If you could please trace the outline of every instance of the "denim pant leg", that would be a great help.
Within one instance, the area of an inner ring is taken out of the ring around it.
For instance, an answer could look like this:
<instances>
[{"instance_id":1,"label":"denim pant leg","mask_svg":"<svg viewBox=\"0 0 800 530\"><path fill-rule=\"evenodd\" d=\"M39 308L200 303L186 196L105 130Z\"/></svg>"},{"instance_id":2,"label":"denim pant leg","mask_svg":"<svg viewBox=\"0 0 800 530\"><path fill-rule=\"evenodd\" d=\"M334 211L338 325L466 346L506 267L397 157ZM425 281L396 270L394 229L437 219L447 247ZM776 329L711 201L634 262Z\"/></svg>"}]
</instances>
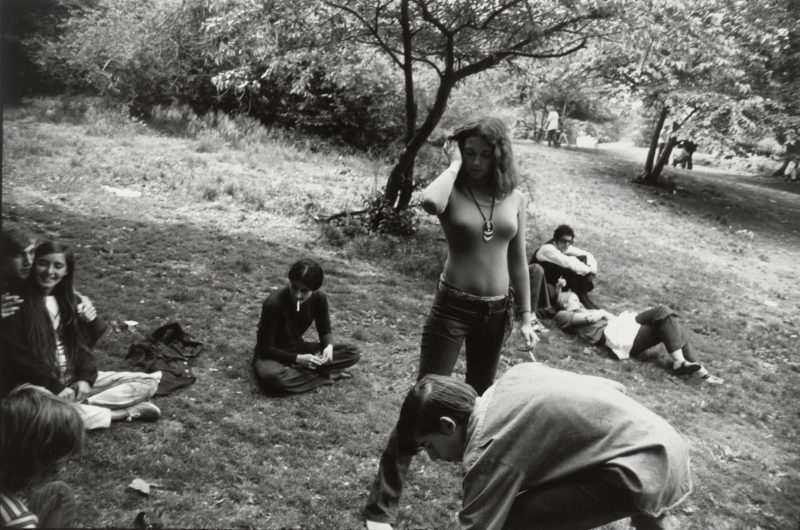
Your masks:
<instances>
[{"instance_id":1,"label":"denim pant leg","mask_svg":"<svg viewBox=\"0 0 800 530\"><path fill-rule=\"evenodd\" d=\"M496 373L501 351L506 335L507 324L510 316L505 300L500 302L487 303L478 326L474 328L466 338L466 372L465 381L481 395L493 384Z\"/></svg>"},{"instance_id":2,"label":"denim pant leg","mask_svg":"<svg viewBox=\"0 0 800 530\"><path fill-rule=\"evenodd\" d=\"M423 328L420 352L420 361L418 373L418 380L428 374L450 376L457 360L462 346L466 337L479 318L473 306L481 302L470 302L456 299L445 293L437 292L436 298Z\"/></svg>"}]
</instances>

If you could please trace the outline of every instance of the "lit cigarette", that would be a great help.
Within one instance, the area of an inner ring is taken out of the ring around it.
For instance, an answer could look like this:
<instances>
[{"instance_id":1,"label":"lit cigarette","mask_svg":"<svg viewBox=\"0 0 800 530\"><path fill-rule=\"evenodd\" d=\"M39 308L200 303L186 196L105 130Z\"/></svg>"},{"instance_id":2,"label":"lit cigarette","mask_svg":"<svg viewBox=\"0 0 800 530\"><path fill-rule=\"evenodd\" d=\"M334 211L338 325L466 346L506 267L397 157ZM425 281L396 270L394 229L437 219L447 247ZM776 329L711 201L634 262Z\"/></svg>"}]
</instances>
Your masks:
<instances>
[{"instance_id":1,"label":"lit cigarette","mask_svg":"<svg viewBox=\"0 0 800 530\"><path fill-rule=\"evenodd\" d=\"M299 312L300 308L300 301L298 301L300 300L296 301L296 311Z\"/></svg>"}]
</instances>

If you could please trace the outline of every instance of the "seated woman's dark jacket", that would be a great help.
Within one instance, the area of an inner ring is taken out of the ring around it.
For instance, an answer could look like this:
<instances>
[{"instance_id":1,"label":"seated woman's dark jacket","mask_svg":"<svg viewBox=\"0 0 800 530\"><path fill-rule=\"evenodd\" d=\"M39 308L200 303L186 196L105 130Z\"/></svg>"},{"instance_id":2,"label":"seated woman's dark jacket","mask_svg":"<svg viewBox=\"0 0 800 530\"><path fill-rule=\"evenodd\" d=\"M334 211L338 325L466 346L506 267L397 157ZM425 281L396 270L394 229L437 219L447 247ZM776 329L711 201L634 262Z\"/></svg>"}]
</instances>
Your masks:
<instances>
[{"instance_id":1,"label":"seated woman's dark jacket","mask_svg":"<svg viewBox=\"0 0 800 530\"><path fill-rule=\"evenodd\" d=\"M0 397L5 397L12 389L21 384L26 383L42 386L57 394L67 387L61 382L57 368L52 361L54 354L36 350L32 344L28 332L29 327L25 314L21 311L0 321ZM66 352L72 366L71 381L85 380L92 386L97 378L98 372L97 363L92 351L96 343L105 332L109 326L99 317L88 323L78 320L79 344L76 352ZM76 355L73 360L70 355Z\"/></svg>"}]
</instances>

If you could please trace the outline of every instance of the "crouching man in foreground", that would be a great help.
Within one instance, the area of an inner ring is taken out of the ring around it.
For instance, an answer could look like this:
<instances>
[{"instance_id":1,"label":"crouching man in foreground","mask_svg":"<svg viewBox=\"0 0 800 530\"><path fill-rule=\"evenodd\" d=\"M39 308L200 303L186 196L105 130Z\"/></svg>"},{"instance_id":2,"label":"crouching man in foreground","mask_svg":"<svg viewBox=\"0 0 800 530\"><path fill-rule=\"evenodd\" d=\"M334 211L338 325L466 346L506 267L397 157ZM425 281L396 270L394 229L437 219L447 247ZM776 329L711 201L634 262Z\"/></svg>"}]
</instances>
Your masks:
<instances>
[{"instance_id":1,"label":"crouching man in foreground","mask_svg":"<svg viewBox=\"0 0 800 530\"><path fill-rule=\"evenodd\" d=\"M458 518L461 529L561 529L592 528L630 516L632 526L641 529L669 528L666 511L683 500L692 490L687 449L680 435L663 419L621 392L625 387L609 380L548 368L535 362L514 366L479 398L469 385L448 377L429 375L420 380L403 401L398 427L400 441L425 450L432 459L463 461L464 467L462 508Z\"/></svg>"}]
</instances>

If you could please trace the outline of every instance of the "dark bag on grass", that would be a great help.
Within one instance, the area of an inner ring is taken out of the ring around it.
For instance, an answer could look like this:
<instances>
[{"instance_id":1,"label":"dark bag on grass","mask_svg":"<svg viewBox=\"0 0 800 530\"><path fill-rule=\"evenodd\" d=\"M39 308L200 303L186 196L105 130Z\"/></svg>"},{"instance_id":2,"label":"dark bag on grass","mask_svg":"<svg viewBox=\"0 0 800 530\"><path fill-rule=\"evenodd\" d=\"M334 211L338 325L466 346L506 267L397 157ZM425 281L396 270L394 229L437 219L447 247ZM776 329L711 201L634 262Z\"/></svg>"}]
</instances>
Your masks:
<instances>
[{"instance_id":1,"label":"dark bag on grass","mask_svg":"<svg viewBox=\"0 0 800 530\"><path fill-rule=\"evenodd\" d=\"M150 373L158 371L162 371L162 377L155 396L166 395L176 389L191 385L195 382L196 377L192 372L188 362L203 351L203 344L184 332L178 323L170 323L157 328L146 337L146 342L139 342L131 345L125 358L132 370Z\"/></svg>"}]
</instances>

